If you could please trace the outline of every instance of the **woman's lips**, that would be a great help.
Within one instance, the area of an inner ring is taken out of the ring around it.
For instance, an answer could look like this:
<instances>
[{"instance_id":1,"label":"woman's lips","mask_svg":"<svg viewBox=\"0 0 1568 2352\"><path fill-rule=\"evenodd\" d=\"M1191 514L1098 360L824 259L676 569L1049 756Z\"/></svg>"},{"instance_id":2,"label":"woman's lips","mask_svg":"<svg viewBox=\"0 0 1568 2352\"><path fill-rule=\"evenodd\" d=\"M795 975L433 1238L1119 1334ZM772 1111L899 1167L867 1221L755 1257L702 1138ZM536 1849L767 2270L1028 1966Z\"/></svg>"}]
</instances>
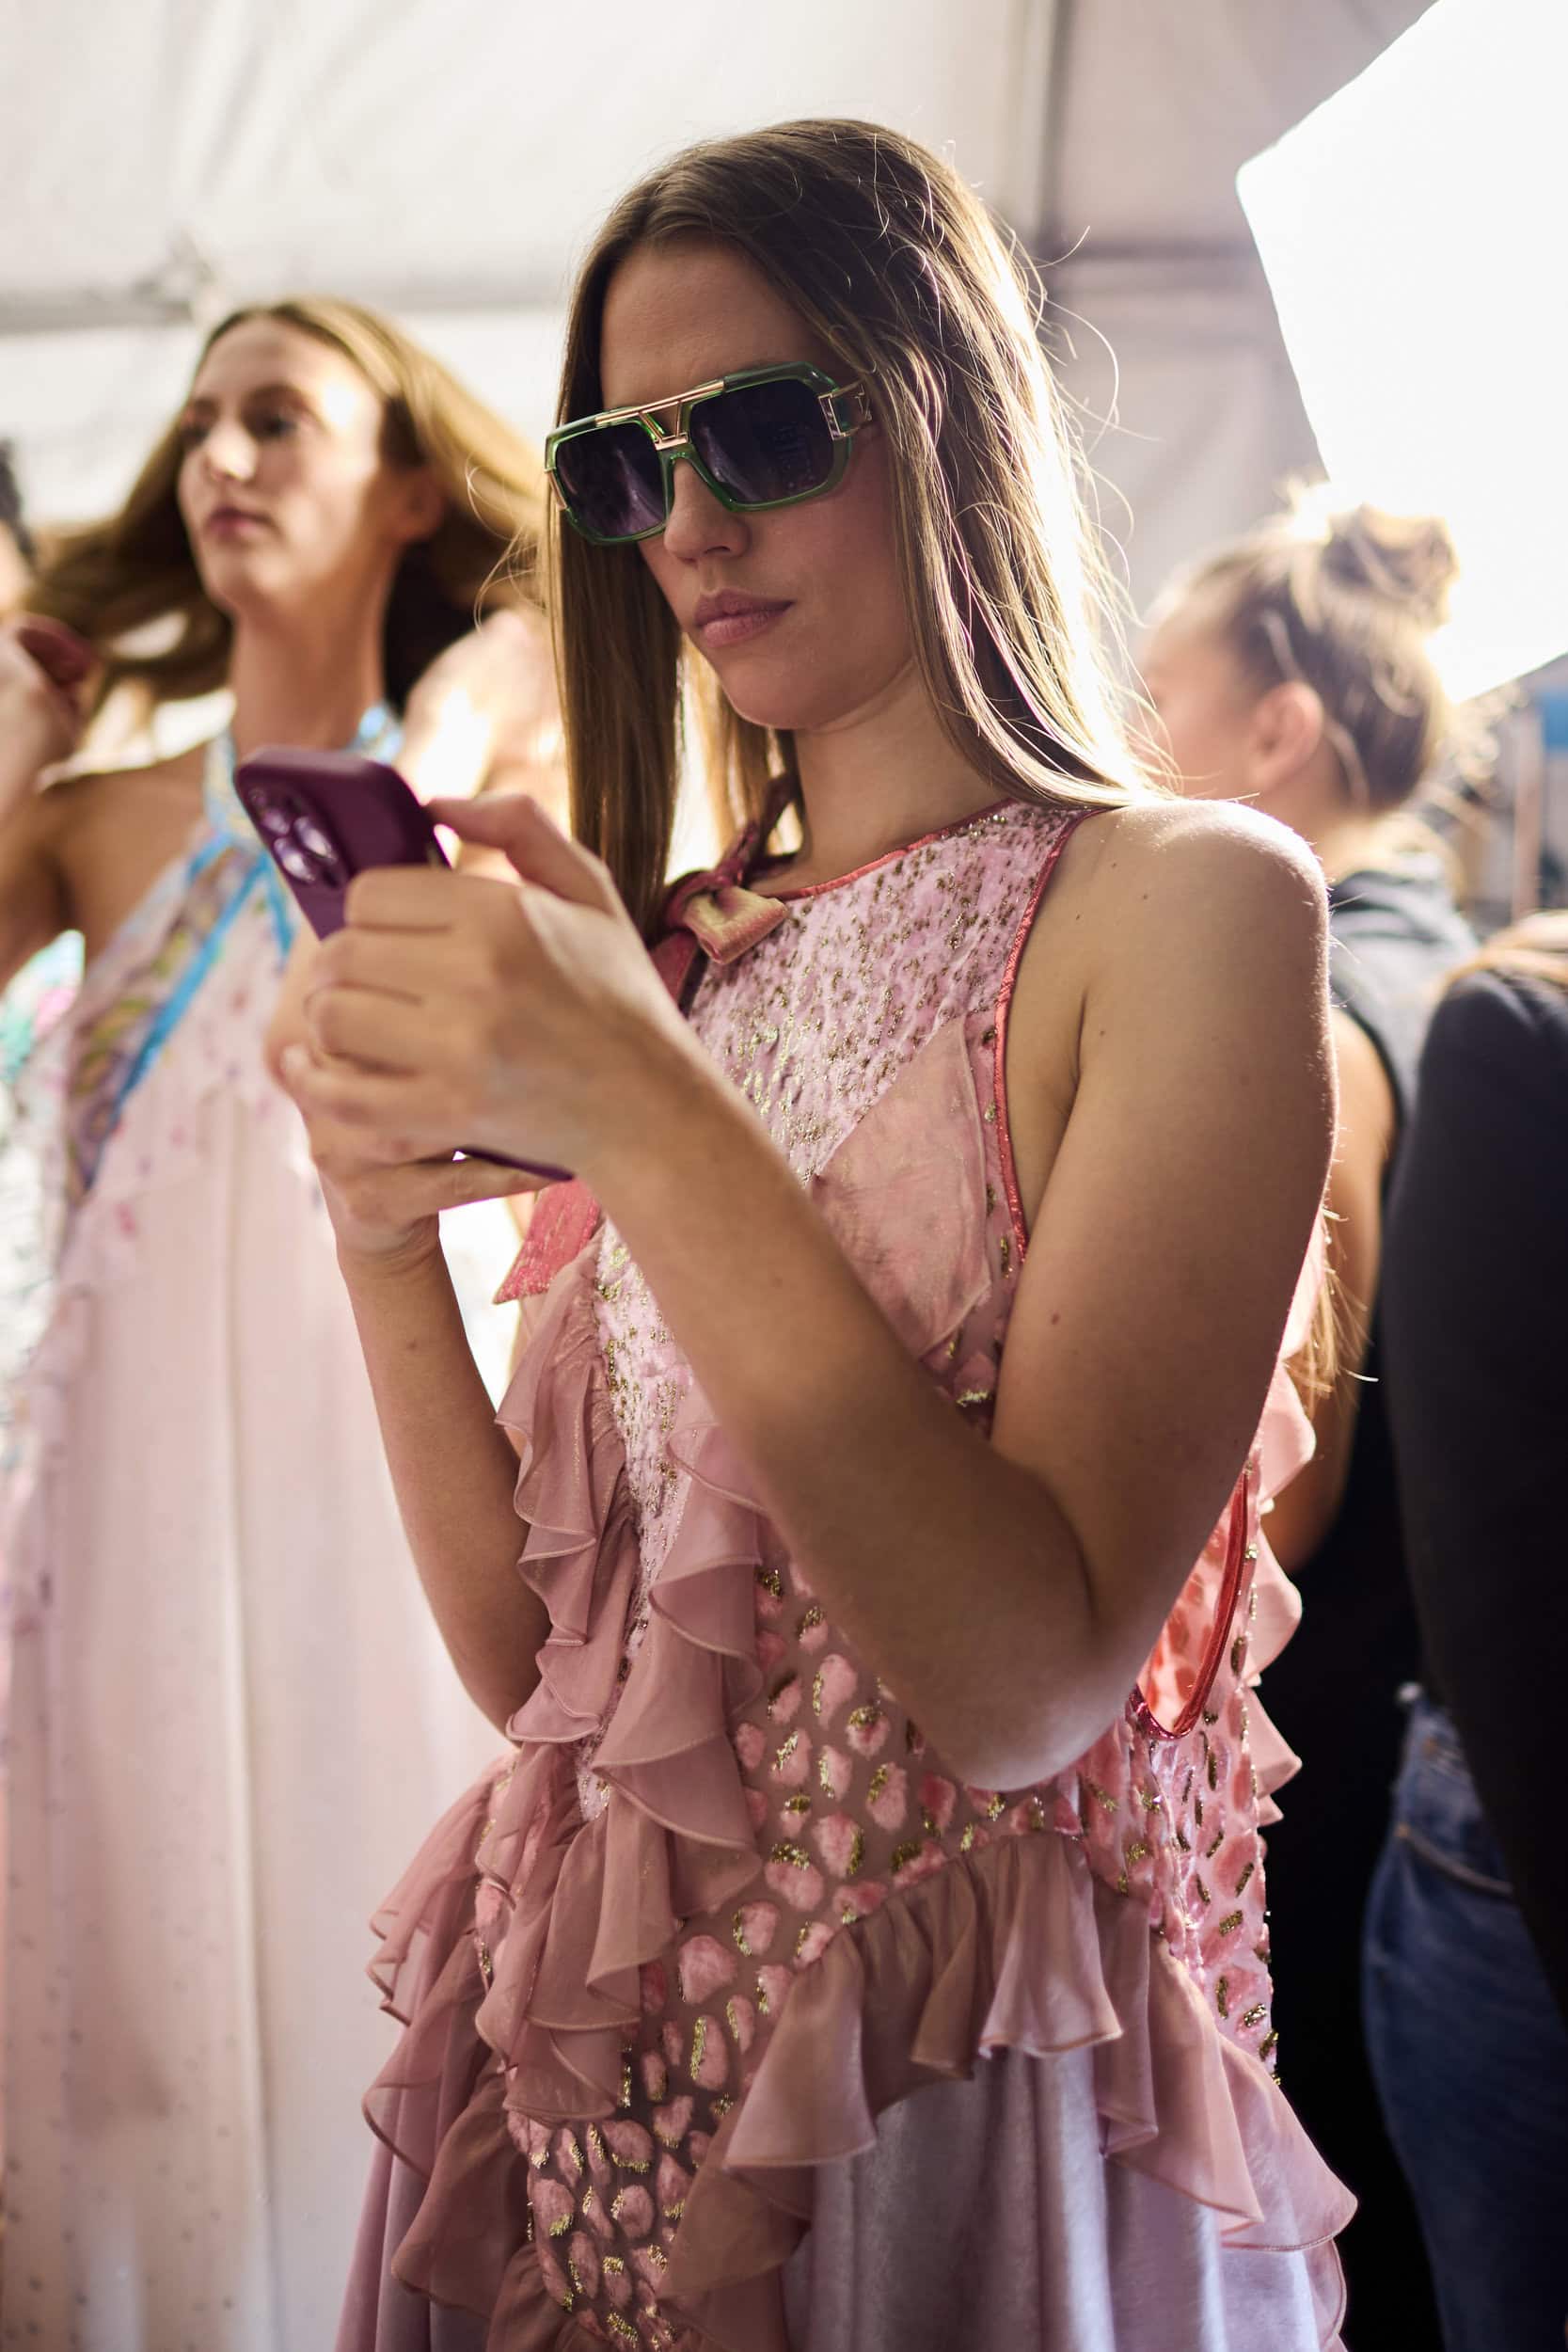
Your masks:
<instances>
[{"instance_id":1,"label":"woman's lips","mask_svg":"<svg viewBox=\"0 0 1568 2352\"><path fill-rule=\"evenodd\" d=\"M202 526L203 536L245 538L267 528L265 517L246 511L231 508L220 508L213 512Z\"/></svg>"},{"instance_id":2,"label":"woman's lips","mask_svg":"<svg viewBox=\"0 0 1568 2352\"><path fill-rule=\"evenodd\" d=\"M693 625L700 642L707 648L726 647L745 642L766 631L790 609L790 600L769 600L727 594L699 600Z\"/></svg>"}]
</instances>

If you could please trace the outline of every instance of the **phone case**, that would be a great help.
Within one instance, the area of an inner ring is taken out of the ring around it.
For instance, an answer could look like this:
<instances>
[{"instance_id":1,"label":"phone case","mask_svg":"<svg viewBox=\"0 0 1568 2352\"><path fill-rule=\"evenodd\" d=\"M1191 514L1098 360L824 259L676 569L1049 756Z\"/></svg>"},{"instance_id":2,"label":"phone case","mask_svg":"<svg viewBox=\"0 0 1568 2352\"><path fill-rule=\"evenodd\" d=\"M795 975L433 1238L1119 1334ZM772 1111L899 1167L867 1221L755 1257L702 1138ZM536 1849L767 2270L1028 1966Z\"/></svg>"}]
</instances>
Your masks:
<instances>
[{"instance_id":1,"label":"phone case","mask_svg":"<svg viewBox=\"0 0 1568 2352\"><path fill-rule=\"evenodd\" d=\"M449 866L431 819L404 779L393 768L361 755L266 746L239 764L234 779L237 795L311 929L320 939L343 927L347 886L357 873L378 866ZM472 1153L556 1181L568 1179L570 1171L550 1165L510 1160L497 1153Z\"/></svg>"},{"instance_id":2,"label":"phone case","mask_svg":"<svg viewBox=\"0 0 1568 2352\"><path fill-rule=\"evenodd\" d=\"M376 866L448 865L428 815L402 776L390 766L359 755L267 747L241 762L234 778L237 794L305 916L319 938L342 927L347 886L356 874Z\"/></svg>"}]
</instances>

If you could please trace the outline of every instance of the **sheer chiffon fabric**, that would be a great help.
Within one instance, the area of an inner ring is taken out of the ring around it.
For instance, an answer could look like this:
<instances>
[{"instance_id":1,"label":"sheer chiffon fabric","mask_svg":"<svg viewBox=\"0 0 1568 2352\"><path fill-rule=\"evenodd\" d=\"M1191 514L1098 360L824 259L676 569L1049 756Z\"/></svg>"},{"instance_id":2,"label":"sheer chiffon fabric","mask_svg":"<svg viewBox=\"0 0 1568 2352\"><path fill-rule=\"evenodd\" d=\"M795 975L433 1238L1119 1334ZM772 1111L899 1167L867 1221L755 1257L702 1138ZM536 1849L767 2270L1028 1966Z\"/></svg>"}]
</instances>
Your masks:
<instances>
[{"instance_id":1,"label":"sheer chiffon fabric","mask_svg":"<svg viewBox=\"0 0 1568 2352\"><path fill-rule=\"evenodd\" d=\"M12 1682L4 1789L10 1852L4 1909L6 2235L0 2341L97 2352L274 2352L330 2341L354 2229L363 2142L357 2099L390 2039L357 1970L364 1909L452 1783L477 1771L498 1743L451 1677L403 1537L327 1221L296 1115L263 1073L260 1042L280 977L280 941L261 893L238 900L199 983L141 1077L100 1129L92 1050L148 1028L176 977L168 945L191 898L186 865L172 869L93 967L18 1110L43 1171L54 1247L42 1329L19 1389L0 1526ZM491 1281L507 1250L505 1214L490 1233Z\"/></svg>"},{"instance_id":2,"label":"sheer chiffon fabric","mask_svg":"<svg viewBox=\"0 0 1568 2352\"><path fill-rule=\"evenodd\" d=\"M1297 1613L1262 1535L1261 1508L1310 1449L1302 1410L1279 1371L1251 1461L1125 1712L1075 1768L1031 1790L966 1787L847 1645L779 1539L614 1231L606 1229L556 1275L501 1415L520 1447L521 1574L550 1609L539 1686L512 1725L515 1756L451 1809L379 1915L378 1982L407 2030L366 2104L383 2141L340 2352L425 2344L385 2279L484 2322L489 2352L578 2352L603 2343L741 2352L906 2344L1323 2347L1337 2343L1341 2292L1332 2239L1350 2211L1272 2080L1259 1820L1294 1761L1268 1731L1252 1686ZM1006 1033L1010 975L1069 825L1011 805L946 833L748 925L731 881L691 1016L698 1034L746 1089L893 1326L956 1407L987 1428L1024 1235L1006 1147ZM933 2274L928 2308L876 2283Z\"/></svg>"}]
</instances>

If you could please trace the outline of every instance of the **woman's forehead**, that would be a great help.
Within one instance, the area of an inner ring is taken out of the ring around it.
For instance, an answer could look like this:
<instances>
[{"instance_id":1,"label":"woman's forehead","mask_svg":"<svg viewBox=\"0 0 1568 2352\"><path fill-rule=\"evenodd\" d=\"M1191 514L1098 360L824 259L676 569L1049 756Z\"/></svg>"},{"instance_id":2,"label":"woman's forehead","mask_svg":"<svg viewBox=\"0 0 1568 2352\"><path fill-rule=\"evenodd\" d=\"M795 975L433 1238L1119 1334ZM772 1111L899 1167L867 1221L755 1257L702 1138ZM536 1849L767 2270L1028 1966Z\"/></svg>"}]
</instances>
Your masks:
<instances>
[{"instance_id":1,"label":"woman's forehead","mask_svg":"<svg viewBox=\"0 0 1568 2352\"><path fill-rule=\"evenodd\" d=\"M832 372L835 363L783 294L737 248L716 241L687 239L635 248L616 268L607 288L601 330L600 370L603 403L611 407L656 401L743 369L806 360Z\"/></svg>"},{"instance_id":2,"label":"woman's forehead","mask_svg":"<svg viewBox=\"0 0 1568 2352\"><path fill-rule=\"evenodd\" d=\"M203 358L191 389L192 401L238 397L262 387L294 386L345 416L356 409L380 411L380 400L356 364L325 342L279 319L259 317L244 320L222 335Z\"/></svg>"}]
</instances>

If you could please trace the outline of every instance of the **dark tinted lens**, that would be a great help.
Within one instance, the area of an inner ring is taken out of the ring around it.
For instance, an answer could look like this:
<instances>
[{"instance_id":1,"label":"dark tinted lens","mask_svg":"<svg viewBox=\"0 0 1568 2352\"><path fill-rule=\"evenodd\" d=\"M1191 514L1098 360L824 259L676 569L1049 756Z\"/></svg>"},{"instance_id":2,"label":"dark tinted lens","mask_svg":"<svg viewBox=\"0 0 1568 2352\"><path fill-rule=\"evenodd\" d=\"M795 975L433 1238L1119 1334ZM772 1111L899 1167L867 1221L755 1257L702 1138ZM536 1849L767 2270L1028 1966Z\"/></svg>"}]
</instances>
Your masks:
<instances>
[{"instance_id":1,"label":"dark tinted lens","mask_svg":"<svg viewBox=\"0 0 1568 2352\"><path fill-rule=\"evenodd\" d=\"M832 469L833 443L816 396L808 385L792 379L738 388L704 401L691 412L690 441L703 463L724 490L743 504L765 504L797 497L824 485Z\"/></svg>"},{"instance_id":2,"label":"dark tinted lens","mask_svg":"<svg viewBox=\"0 0 1568 2352\"><path fill-rule=\"evenodd\" d=\"M663 523L666 512L659 461L650 437L641 425L629 422L587 432L561 444L556 453L555 474L573 516L591 531L607 538L629 536Z\"/></svg>"}]
</instances>

